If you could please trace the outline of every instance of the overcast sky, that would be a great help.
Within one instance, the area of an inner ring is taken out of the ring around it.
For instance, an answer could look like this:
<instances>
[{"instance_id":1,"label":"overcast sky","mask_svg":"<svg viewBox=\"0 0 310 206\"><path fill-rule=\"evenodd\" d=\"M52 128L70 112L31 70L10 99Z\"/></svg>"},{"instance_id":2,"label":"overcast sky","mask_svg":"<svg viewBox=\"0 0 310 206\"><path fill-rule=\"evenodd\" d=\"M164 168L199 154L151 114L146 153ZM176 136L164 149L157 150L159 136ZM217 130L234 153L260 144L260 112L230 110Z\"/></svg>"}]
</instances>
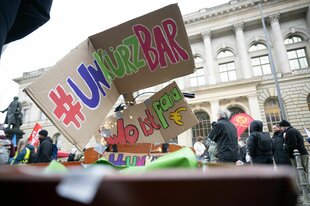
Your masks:
<instances>
[{"instance_id":1,"label":"overcast sky","mask_svg":"<svg viewBox=\"0 0 310 206\"><path fill-rule=\"evenodd\" d=\"M199 9L208 8L229 2L229 0L184 0L180 1L172 0L114 0L110 1L106 0L54 0L51 11L51 19L44 25L23 39L10 43L2 54L0 61L0 110L5 109L13 99L13 97L18 95L18 84L11 80L14 78L21 77L23 73L52 66L66 54L89 36L118 25L122 23L173 3L178 3L182 14L183 15L198 11ZM0 113L0 123L4 122L5 114Z\"/></svg>"}]
</instances>

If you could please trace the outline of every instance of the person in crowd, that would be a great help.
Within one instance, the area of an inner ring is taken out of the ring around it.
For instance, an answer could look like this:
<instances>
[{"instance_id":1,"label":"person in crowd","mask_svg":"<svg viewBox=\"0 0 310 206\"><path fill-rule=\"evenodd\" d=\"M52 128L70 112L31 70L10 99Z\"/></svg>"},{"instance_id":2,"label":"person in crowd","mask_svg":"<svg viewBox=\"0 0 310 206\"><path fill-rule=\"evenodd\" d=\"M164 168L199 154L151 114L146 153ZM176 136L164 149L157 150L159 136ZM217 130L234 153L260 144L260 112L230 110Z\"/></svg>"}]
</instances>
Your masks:
<instances>
[{"instance_id":1,"label":"person in crowd","mask_svg":"<svg viewBox=\"0 0 310 206\"><path fill-rule=\"evenodd\" d=\"M250 127L250 133L249 137L247 141L247 146L249 154L251 157L253 165L258 164L273 164L272 147L272 140L270 136L269 132L263 132L263 125L262 121L258 120L255 120L251 122Z\"/></svg>"},{"instance_id":2,"label":"person in crowd","mask_svg":"<svg viewBox=\"0 0 310 206\"><path fill-rule=\"evenodd\" d=\"M52 0L1 0L0 3L0 58L3 49L3 45L5 45L9 43L20 39L26 36L31 33L44 24L50 19L50 12L52 4Z\"/></svg>"},{"instance_id":3,"label":"person in crowd","mask_svg":"<svg viewBox=\"0 0 310 206\"><path fill-rule=\"evenodd\" d=\"M279 124L275 124L272 126L273 134L272 138L273 146L273 155L276 165L291 165L291 163L288 155L284 149L283 144L284 146L284 141L283 132Z\"/></svg>"},{"instance_id":4,"label":"person in crowd","mask_svg":"<svg viewBox=\"0 0 310 206\"><path fill-rule=\"evenodd\" d=\"M243 161L241 162L246 163L246 152L247 154L246 143L244 141L240 140L238 142L238 160Z\"/></svg>"},{"instance_id":5,"label":"person in crowd","mask_svg":"<svg viewBox=\"0 0 310 206\"><path fill-rule=\"evenodd\" d=\"M43 129L38 133L39 135L39 139L40 143L37 151L36 158L36 162L39 163L51 162L52 158L52 140L48 135L48 131Z\"/></svg>"},{"instance_id":6,"label":"person in crowd","mask_svg":"<svg viewBox=\"0 0 310 206\"><path fill-rule=\"evenodd\" d=\"M197 140L194 145L195 152L197 157L197 160L202 160L203 158L204 150L205 152L206 148L204 144L203 143L203 139L205 139L201 136L199 136L198 135Z\"/></svg>"},{"instance_id":7,"label":"person in crowd","mask_svg":"<svg viewBox=\"0 0 310 206\"><path fill-rule=\"evenodd\" d=\"M13 158L15 154L15 147L11 140L10 141L6 135L0 135L0 140L4 141L2 143L2 145L7 149L9 156L9 158Z\"/></svg>"},{"instance_id":8,"label":"person in crowd","mask_svg":"<svg viewBox=\"0 0 310 206\"><path fill-rule=\"evenodd\" d=\"M209 137L206 142L206 144L208 149L207 149L210 162L217 162L218 158L217 157L218 153L217 152L217 146L216 142L212 141Z\"/></svg>"},{"instance_id":9,"label":"person in crowd","mask_svg":"<svg viewBox=\"0 0 310 206\"><path fill-rule=\"evenodd\" d=\"M291 163L294 168L297 168L296 161L294 155L294 150L297 149L300 154L301 161L303 169L307 177L308 177L308 167L309 155L307 150L305 147L304 143L304 139L300 132L292 126L291 125L287 120L282 120L279 124L283 131L284 143L284 149L287 153L290 159Z\"/></svg>"},{"instance_id":10,"label":"person in crowd","mask_svg":"<svg viewBox=\"0 0 310 206\"><path fill-rule=\"evenodd\" d=\"M26 146L30 151L30 156L28 162L29 163L35 163L36 161L36 151L34 150L36 150L34 146L35 145L32 145L28 143L27 142Z\"/></svg>"},{"instance_id":11,"label":"person in crowd","mask_svg":"<svg viewBox=\"0 0 310 206\"><path fill-rule=\"evenodd\" d=\"M29 160L30 156L30 148L29 150L26 146L26 141L24 139L20 139L18 142L17 147L15 154L15 155L12 160L11 165L16 164L27 164Z\"/></svg>"},{"instance_id":12,"label":"person in crowd","mask_svg":"<svg viewBox=\"0 0 310 206\"><path fill-rule=\"evenodd\" d=\"M231 113L226 109L219 108L217 115L218 119L218 121L217 122L211 130L209 136L209 138L217 144L217 148L218 158L219 162L230 162L235 163L238 159L238 144L237 131L235 126L229 120Z\"/></svg>"},{"instance_id":13,"label":"person in crowd","mask_svg":"<svg viewBox=\"0 0 310 206\"><path fill-rule=\"evenodd\" d=\"M0 165L1 165L9 164L10 159L14 157L15 153L15 148L12 142L8 139L6 135L0 135Z\"/></svg>"}]
</instances>

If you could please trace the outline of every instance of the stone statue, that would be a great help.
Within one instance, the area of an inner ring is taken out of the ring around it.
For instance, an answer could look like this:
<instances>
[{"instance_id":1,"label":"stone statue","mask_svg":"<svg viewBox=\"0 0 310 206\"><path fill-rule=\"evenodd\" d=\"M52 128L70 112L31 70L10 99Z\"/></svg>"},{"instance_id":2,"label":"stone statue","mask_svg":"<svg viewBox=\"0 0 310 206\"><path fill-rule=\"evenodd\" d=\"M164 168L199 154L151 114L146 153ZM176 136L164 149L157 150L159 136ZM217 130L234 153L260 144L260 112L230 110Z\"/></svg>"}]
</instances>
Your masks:
<instances>
[{"instance_id":1,"label":"stone statue","mask_svg":"<svg viewBox=\"0 0 310 206\"><path fill-rule=\"evenodd\" d=\"M8 125L7 128L9 129L19 129L23 122L22 121L23 116L21 112L22 110L22 106L20 102L19 103L18 98L19 97L15 96L9 106L5 110L1 111L2 113L7 112L6 117L4 123ZM12 125L12 128L11 127Z\"/></svg>"}]
</instances>

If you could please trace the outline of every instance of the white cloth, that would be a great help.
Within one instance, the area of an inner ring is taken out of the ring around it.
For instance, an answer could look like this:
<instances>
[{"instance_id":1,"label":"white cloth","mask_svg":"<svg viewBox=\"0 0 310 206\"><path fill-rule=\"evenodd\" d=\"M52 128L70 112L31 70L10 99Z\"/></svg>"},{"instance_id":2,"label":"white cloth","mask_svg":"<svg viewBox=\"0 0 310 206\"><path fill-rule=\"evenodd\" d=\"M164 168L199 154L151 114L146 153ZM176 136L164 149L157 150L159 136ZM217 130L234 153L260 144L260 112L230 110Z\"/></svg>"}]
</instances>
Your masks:
<instances>
[{"instance_id":1,"label":"white cloth","mask_svg":"<svg viewBox=\"0 0 310 206\"><path fill-rule=\"evenodd\" d=\"M195 153L196 151L196 156L201 156L204 152L206 148L201 142L196 142L194 145Z\"/></svg>"}]
</instances>

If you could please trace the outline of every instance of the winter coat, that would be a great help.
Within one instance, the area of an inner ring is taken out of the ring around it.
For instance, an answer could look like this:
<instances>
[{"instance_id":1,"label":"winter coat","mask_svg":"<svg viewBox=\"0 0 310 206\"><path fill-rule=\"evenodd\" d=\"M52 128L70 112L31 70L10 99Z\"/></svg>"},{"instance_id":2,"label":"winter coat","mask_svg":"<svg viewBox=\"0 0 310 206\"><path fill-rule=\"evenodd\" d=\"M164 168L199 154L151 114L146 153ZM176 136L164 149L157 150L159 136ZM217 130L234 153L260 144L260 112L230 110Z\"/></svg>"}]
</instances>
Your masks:
<instances>
[{"instance_id":1,"label":"winter coat","mask_svg":"<svg viewBox=\"0 0 310 206\"><path fill-rule=\"evenodd\" d=\"M294 127L290 126L284 132L284 140L285 144L284 148L285 150L288 154L290 158L294 158L294 150L297 149L301 155L308 155L308 152L304 144L304 139L300 132L296 129Z\"/></svg>"},{"instance_id":2,"label":"winter coat","mask_svg":"<svg viewBox=\"0 0 310 206\"><path fill-rule=\"evenodd\" d=\"M217 143L217 148L218 158L220 162L236 162L238 159L238 143L237 132L236 128L229 120L225 118L220 118L217 122L212 129L209 135L209 138L213 141Z\"/></svg>"},{"instance_id":3,"label":"winter coat","mask_svg":"<svg viewBox=\"0 0 310 206\"><path fill-rule=\"evenodd\" d=\"M259 138L264 135L269 137L270 139L270 144L272 144L272 141L268 132L262 132L263 124L262 122L258 120L255 120L251 122L250 127L250 135L247 141L247 146L250 157L251 156L253 164L273 164L272 148L270 148L270 151L268 151L264 152L259 149L258 144L258 138Z\"/></svg>"},{"instance_id":4,"label":"winter coat","mask_svg":"<svg viewBox=\"0 0 310 206\"><path fill-rule=\"evenodd\" d=\"M284 141L283 132L279 131L275 131L272 138L273 146L273 156L276 164L279 165L291 165L291 163L289 159L289 157L287 153L284 149Z\"/></svg>"},{"instance_id":5,"label":"winter coat","mask_svg":"<svg viewBox=\"0 0 310 206\"><path fill-rule=\"evenodd\" d=\"M42 139L40 139L40 144L37 153L36 158L36 162L38 163L51 162L52 156L52 139L50 137L46 137Z\"/></svg>"}]
</instances>

